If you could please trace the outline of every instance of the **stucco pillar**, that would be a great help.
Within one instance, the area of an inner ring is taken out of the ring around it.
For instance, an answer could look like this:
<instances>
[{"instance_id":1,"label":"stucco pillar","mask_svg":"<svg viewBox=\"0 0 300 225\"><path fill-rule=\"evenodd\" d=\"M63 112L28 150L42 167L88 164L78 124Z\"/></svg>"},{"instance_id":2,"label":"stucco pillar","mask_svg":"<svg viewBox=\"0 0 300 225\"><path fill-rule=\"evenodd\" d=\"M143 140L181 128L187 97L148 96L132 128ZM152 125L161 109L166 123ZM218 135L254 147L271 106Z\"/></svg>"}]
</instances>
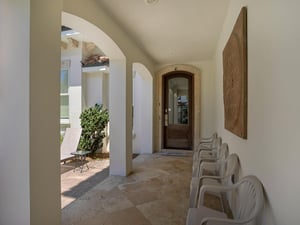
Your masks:
<instances>
[{"instance_id":1,"label":"stucco pillar","mask_svg":"<svg viewBox=\"0 0 300 225\"><path fill-rule=\"evenodd\" d=\"M132 66L124 60L111 60L110 63L109 88L109 99L110 133L110 175L118 175L125 176L129 174L132 170Z\"/></svg>"},{"instance_id":2,"label":"stucco pillar","mask_svg":"<svg viewBox=\"0 0 300 225\"><path fill-rule=\"evenodd\" d=\"M0 45L0 101L1 103L0 112L0 194L1 198L0 203L0 224L19 224L30 225L30 197L29 193L30 189L29 178L29 125L29 32L30 26L29 17L30 19L29 9L30 1L20 0L16 1L4 0L0 2L0 28L1 32Z\"/></svg>"},{"instance_id":3,"label":"stucco pillar","mask_svg":"<svg viewBox=\"0 0 300 225\"><path fill-rule=\"evenodd\" d=\"M1 32L0 45L1 52L0 71L0 100L1 104L0 111L0 194L1 198L0 205L0 224L45 225L59 225L61 221L60 210L60 189L59 142L59 82L60 60L60 35L62 0L46 0L42 1L36 0L5 0L0 2L0 28Z\"/></svg>"},{"instance_id":4,"label":"stucco pillar","mask_svg":"<svg viewBox=\"0 0 300 225\"><path fill-rule=\"evenodd\" d=\"M59 123L59 109L60 103L59 99L60 83L60 61L61 51L60 47L61 39L61 24L62 0L30 0L30 84L30 99L29 135L30 143L30 225L36 225L40 224L47 225L57 225L61 223L60 182L60 162Z\"/></svg>"}]
</instances>

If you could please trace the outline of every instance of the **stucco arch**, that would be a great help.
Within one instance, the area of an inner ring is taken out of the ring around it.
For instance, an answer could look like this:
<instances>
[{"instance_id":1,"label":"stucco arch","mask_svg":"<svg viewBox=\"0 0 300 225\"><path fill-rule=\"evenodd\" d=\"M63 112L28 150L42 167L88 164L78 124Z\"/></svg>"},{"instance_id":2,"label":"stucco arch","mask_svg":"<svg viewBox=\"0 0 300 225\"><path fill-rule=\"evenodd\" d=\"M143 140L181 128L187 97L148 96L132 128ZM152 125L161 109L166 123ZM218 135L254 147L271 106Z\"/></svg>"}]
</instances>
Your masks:
<instances>
[{"instance_id":1,"label":"stucco arch","mask_svg":"<svg viewBox=\"0 0 300 225\"><path fill-rule=\"evenodd\" d=\"M95 44L100 47L103 52L112 59L120 60L121 59L125 59L125 55L124 54L115 42L104 32L96 26L93 24L75 15L66 12L62 12L62 24L71 28L79 32L84 36L88 36L88 39Z\"/></svg>"},{"instance_id":2,"label":"stucco arch","mask_svg":"<svg viewBox=\"0 0 300 225\"><path fill-rule=\"evenodd\" d=\"M143 79L149 79L147 80L153 79L153 77L149 70L148 70L146 66L141 63L137 62L134 62L133 65L133 70L137 72L142 76L145 78Z\"/></svg>"},{"instance_id":3,"label":"stucco arch","mask_svg":"<svg viewBox=\"0 0 300 225\"><path fill-rule=\"evenodd\" d=\"M175 71L185 71L193 74L194 78L194 91L193 95L194 101L194 135L193 142L194 144L193 149L199 141L200 137L200 119L201 93L201 71L196 67L191 65L183 64L173 64L175 65L170 65L163 68L157 72L156 77L156 84L157 89L155 97L155 104L154 102L155 110L155 134L154 138L155 142L154 145L156 149L162 150L162 115L162 84L163 76L170 72Z\"/></svg>"},{"instance_id":4,"label":"stucco arch","mask_svg":"<svg viewBox=\"0 0 300 225\"><path fill-rule=\"evenodd\" d=\"M110 59L109 90L109 102L110 130L110 175L120 175L125 176L131 173L132 167L132 157L131 159L132 151L132 128L131 124L132 118L132 86L127 84L132 84L132 66L128 61L123 53L115 41L111 39L108 35L97 26L86 20L78 16L66 12L62 12L62 24L71 28L81 33L81 35L88 37L88 39L96 44Z\"/></svg>"}]
</instances>

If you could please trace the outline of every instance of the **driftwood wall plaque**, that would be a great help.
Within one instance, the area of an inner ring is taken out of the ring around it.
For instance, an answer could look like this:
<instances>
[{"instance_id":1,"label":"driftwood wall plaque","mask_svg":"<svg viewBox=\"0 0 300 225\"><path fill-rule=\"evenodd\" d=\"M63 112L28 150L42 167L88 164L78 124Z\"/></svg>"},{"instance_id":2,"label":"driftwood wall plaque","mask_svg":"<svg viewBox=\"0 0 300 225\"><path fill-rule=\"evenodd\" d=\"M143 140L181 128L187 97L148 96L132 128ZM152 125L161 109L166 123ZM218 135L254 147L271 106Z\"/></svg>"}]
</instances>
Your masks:
<instances>
[{"instance_id":1,"label":"driftwood wall plaque","mask_svg":"<svg viewBox=\"0 0 300 225\"><path fill-rule=\"evenodd\" d=\"M225 124L225 128L240 137L246 139L247 137L247 12L246 7L243 7L238 17L228 41L223 51L223 94L224 102Z\"/></svg>"}]
</instances>

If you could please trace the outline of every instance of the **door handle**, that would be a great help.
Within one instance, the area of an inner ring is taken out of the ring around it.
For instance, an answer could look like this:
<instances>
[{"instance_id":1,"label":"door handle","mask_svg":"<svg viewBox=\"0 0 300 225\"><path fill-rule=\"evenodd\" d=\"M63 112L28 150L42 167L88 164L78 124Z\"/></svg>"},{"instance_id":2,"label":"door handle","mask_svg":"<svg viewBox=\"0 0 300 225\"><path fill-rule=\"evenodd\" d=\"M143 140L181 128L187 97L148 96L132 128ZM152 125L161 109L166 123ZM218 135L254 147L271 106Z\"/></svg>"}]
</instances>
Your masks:
<instances>
[{"instance_id":1,"label":"door handle","mask_svg":"<svg viewBox=\"0 0 300 225\"><path fill-rule=\"evenodd\" d=\"M167 127L168 125L168 109L165 109L164 118L164 126Z\"/></svg>"}]
</instances>

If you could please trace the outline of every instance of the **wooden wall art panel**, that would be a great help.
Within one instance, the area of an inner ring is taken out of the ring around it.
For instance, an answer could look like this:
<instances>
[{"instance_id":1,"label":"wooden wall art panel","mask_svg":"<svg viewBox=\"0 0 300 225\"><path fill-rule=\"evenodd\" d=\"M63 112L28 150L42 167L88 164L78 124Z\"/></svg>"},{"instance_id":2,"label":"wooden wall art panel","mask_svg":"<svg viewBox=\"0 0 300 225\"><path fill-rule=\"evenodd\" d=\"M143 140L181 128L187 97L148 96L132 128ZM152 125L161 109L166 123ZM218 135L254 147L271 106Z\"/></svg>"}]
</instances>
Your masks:
<instances>
[{"instance_id":1,"label":"wooden wall art panel","mask_svg":"<svg viewBox=\"0 0 300 225\"><path fill-rule=\"evenodd\" d=\"M247 10L245 6L241 10L228 41L223 51L223 94L224 102L225 124L225 128L240 137L246 139L247 137Z\"/></svg>"}]
</instances>

